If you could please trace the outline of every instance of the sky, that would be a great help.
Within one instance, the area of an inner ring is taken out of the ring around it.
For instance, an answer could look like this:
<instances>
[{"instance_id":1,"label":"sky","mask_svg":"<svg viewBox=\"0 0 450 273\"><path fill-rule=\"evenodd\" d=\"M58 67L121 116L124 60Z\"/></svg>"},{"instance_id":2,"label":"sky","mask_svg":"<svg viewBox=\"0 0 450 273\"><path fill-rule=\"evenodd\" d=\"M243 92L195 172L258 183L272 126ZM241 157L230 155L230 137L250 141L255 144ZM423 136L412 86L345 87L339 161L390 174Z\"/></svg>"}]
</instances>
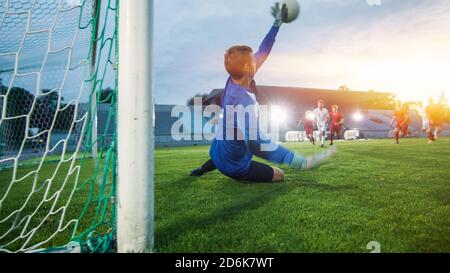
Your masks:
<instances>
[{"instance_id":1,"label":"sky","mask_svg":"<svg viewBox=\"0 0 450 273\"><path fill-rule=\"evenodd\" d=\"M393 92L402 100L425 100L430 96L438 96L443 92L450 96L450 0L301 0L302 13L297 21L282 26L271 55L256 76L257 83L261 85L287 86L334 89L346 84L351 90L364 91L371 90ZM227 76L223 66L223 53L228 47L238 44L246 44L256 49L273 22L269 12L274 0L178 0L174 1L155 0L155 102L162 104L184 104L189 97L199 93L209 93L212 89L224 87Z\"/></svg>"},{"instance_id":2,"label":"sky","mask_svg":"<svg viewBox=\"0 0 450 273\"><path fill-rule=\"evenodd\" d=\"M292 23L283 25L279 33L271 55L256 76L257 84L264 85L334 89L344 85L355 91L375 90L394 93L402 100L426 100L430 96L437 97L443 93L450 97L450 0L300 0L302 12L299 18ZM154 50L155 102L159 104L185 104L188 99L196 94L209 93L212 89L224 87L227 77L223 64L223 54L228 47L238 44L244 44L256 49L274 21L269 10L276 0L155 0ZM59 43L52 42L52 51L44 62L49 37L48 33L29 34L24 41L24 47L19 56L19 72L39 71L44 63L40 81L41 89L52 89L58 86L67 63L68 51L55 50L71 44L75 27L68 22L78 22L79 9L72 9L62 13L55 22L48 13L36 11L37 20L33 20L32 30L48 29L54 24L53 40L60 36ZM15 54L1 55L6 52L15 52L23 39L27 15L8 15L0 29L0 77L6 85L12 76L15 60ZM66 101L78 98L83 70L81 66L68 74L63 94ZM73 55L77 64L88 50L89 28L78 32ZM17 77L13 85L36 90L37 78L33 76ZM111 65L103 87L114 86L114 73ZM114 13L110 12L107 28L114 30ZM78 0L64 0L70 5L79 5ZM0 5L0 16L5 12L4 5ZM17 4L18 10L27 6Z\"/></svg>"}]
</instances>

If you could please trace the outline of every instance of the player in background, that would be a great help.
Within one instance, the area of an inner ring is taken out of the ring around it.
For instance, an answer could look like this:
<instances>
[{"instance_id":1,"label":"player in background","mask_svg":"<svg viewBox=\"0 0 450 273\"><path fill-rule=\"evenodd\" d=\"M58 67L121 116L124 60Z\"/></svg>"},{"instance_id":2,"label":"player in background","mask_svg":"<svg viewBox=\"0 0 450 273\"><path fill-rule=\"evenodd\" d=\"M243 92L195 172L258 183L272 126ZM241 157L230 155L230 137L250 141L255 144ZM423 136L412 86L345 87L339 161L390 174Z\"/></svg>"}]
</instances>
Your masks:
<instances>
[{"instance_id":1,"label":"player in background","mask_svg":"<svg viewBox=\"0 0 450 273\"><path fill-rule=\"evenodd\" d=\"M435 107L433 98L429 98L427 107L426 108L426 114L428 118L429 122L428 137L428 144L432 144L435 140L434 133L435 128L434 127L434 123L432 119L432 117L434 114L434 107Z\"/></svg>"},{"instance_id":2,"label":"player in background","mask_svg":"<svg viewBox=\"0 0 450 273\"><path fill-rule=\"evenodd\" d=\"M330 114L331 119L330 132L330 145L333 145L333 140L334 138L339 139L340 132L343 124L344 122L344 118L343 113L339 112L339 108L336 104L332 106L332 111Z\"/></svg>"},{"instance_id":3,"label":"player in background","mask_svg":"<svg viewBox=\"0 0 450 273\"><path fill-rule=\"evenodd\" d=\"M393 118L390 125L391 129L395 121L396 126L395 129L395 143L399 145L399 138L407 135L408 134L409 122L409 109L406 104L401 104L401 102L397 100L396 104L396 108L395 109Z\"/></svg>"},{"instance_id":4,"label":"player in background","mask_svg":"<svg viewBox=\"0 0 450 273\"><path fill-rule=\"evenodd\" d=\"M324 108L325 104L323 99L319 99L317 103L317 108L313 111L314 119L316 123L320 135L321 147L323 148L325 144L327 126L330 120L330 116L328 111L325 107Z\"/></svg>"},{"instance_id":5,"label":"player in background","mask_svg":"<svg viewBox=\"0 0 450 273\"><path fill-rule=\"evenodd\" d=\"M428 117L426 106L425 108L422 102L418 102L416 106L416 109L418 113L422 120L422 127L421 131L428 134L429 130L430 130L429 121L429 115Z\"/></svg>"},{"instance_id":6,"label":"player in background","mask_svg":"<svg viewBox=\"0 0 450 273\"><path fill-rule=\"evenodd\" d=\"M429 133L428 132L429 139L428 144L431 144L438 139L444 123L444 116L445 108L443 103L439 103L435 104L433 99L431 97L429 100L429 104L427 107L426 111L429 117L429 122L430 126Z\"/></svg>"},{"instance_id":7,"label":"player in background","mask_svg":"<svg viewBox=\"0 0 450 273\"><path fill-rule=\"evenodd\" d=\"M284 173L279 167L273 167L252 159L254 155L274 163L283 164L292 168L300 170L305 170L313 168L334 154L335 150L331 149L308 157L298 154L278 144L273 142L260 131L258 103L255 95L251 90L252 86L256 86L254 79L255 75L270 54L278 32L283 22L283 18L286 14L285 5L281 8L277 4L272 10L272 14L275 18L275 22L261 44L258 51L254 54L252 49L247 46L231 46L224 55L224 66L229 75L222 96L222 103L223 115L220 119L220 124L210 148L210 159L200 167L191 172L191 176L200 176L207 172L217 169L226 176L240 181L263 182L284 181ZM248 112L243 109L250 108ZM232 115L228 116L230 110Z\"/></svg>"},{"instance_id":8,"label":"player in background","mask_svg":"<svg viewBox=\"0 0 450 273\"><path fill-rule=\"evenodd\" d=\"M310 141L313 145L315 145L315 141L313 132L314 130L314 121L313 123L314 117L311 111L306 111L305 114L304 118L300 120L297 127L300 127L301 124L303 124L303 126L305 133L306 136Z\"/></svg>"},{"instance_id":9,"label":"player in background","mask_svg":"<svg viewBox=\"0 0 450 273\"><path fill-rule=\"evenodd\" d=\"M432 117L435 128L435 139L438 140L444 124L445 114L445 107L444 103L440 102L435 106L434 116Z\"/></svg>"}]
</instances>

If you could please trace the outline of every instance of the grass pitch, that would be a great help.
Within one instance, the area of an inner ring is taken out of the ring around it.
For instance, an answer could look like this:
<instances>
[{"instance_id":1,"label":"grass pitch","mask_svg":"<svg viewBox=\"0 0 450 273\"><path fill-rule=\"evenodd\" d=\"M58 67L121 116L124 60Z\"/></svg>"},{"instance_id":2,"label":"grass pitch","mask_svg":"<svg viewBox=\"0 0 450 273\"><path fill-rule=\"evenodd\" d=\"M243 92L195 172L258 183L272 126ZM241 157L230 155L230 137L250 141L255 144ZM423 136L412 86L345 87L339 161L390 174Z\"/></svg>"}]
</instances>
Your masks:
<instances>
[{"instance_id":1,"label":"grass pitch","mask_svg":"<svg viewBox=\"0 0 450 273\"><path fill-rule=\"evenodd\" d=\"M392 140L380 140L345 142L337 142L338 152L333 159L313 171L301 172L284 168L286 180L283 184L242 184L226 177L215 171L200 178L187 177L188 171L208 160L208 147L160 149L156 154L156 247L158 252L369 252L366 245L372 240L380 243L382 252L450 252L450 138L440 140L434 145L427 145L425 139L402 139L400 145L394 145ZM321 149L308 143L294 143L285 145L300 153L310 154Z\"/></svg>"},{"instance_id":2,"label":"grass pitch","mask_svg":"<svg viewBox=\"0 0 450 273\"><path fill-rule=\"evenodd\" d=\"M286 173L286 182L277 184L247 184L237 182L215 171L200 178L188 177L189 171L207 161L209 147L166 148L157 150L155 156L155 240L157 252L369 252L366 245L372 240L380 243L382 252L450 252L450 138L445 138L433 145L427 145L425 139L402 139L400 145L394 145L392 140L382 140L338 142L338 153L334 158L313 171L301 172L282 167ZM101 211L97 205L101 196L96 189L97 182L90 180L95 164L86 161L79 176L84 185L79 185L64 215L65 225L72 219L77 219L85 209L85 214L80 223L80 230L93 224L101 224ZM22 205L32 189L32 177L13 185L0 210L0 220ZM49 196L60 189L61 197L57 207L64 204L74 186L71 179L62 187L67 166L61 166L50 190ZM30 200L25 211L29 213L37 210L31 227L47 215L51 204L46 202L36 210L42 198L43 191L36 191ZM56 231L62 210L47 219L34 237L34 241L39 242L47 239ZM294 143L285 145L299 153L311 154L321 149L308 143ZM11 180L11 170L1 170L0 175L0 197L7 190ZM47 246L58 246L66 243L71 234L69 227L66 232L58 233ZM51 176L58 164L49 162L40 172L40 176ZM0 223L0 235L4 235L11 221ZM22 176L35 169L31 166L22 168L17 175ZM0 240L0 244L18 236L18 231ZM10 245L9 250L18 249L25 239ZM106 198L100 207L108 206ZM90 195L91 201L85 202Z\"/></svg>"}]
</instances>

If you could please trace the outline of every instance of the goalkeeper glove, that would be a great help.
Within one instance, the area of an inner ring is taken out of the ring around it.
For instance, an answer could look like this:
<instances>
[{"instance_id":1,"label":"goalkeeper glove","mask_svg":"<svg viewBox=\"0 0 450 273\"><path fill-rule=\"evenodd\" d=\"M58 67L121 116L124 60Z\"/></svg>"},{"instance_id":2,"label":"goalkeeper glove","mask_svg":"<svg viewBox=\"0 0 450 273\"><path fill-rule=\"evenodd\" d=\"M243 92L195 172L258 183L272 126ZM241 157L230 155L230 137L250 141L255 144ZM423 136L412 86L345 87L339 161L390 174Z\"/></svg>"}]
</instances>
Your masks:
<instances>
[{"instance_id":1,"label":"goalkeeper glove","mask_svg":"<svg viewBox=\"0 0 450 273\"><path fill-rule=\"evenodd\" d=\"M286 4L283 4L281 8L279 2L276 2L272 9L271 13L275 20L274 25L278 27L280 27L283 23L284 19L285 21L287 17L287 9Z\"/></svg>"}]
</instances>

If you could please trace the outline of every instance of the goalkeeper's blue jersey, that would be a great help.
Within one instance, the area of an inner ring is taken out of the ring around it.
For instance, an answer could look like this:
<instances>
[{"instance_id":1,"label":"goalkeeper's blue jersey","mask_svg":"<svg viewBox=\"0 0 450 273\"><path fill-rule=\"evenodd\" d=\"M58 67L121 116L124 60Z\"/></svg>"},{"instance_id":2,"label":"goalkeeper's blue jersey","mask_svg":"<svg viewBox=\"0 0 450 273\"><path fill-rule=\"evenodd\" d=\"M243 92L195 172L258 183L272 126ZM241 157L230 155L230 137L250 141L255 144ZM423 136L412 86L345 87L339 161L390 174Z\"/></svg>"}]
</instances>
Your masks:
<instances>
[{"instance_id":1,"label":"goalkeeper's blue jersey","mask_svg":"<svg viewBox=\"0 0 450 273\"><path fill-rule=\"evenodd\" d=\"M258 105L255 94L239 85L234 83L229 77L223 93L222 100L223 116L220 121L216 136L211 145L210 152L210 156L217 169L224 174L232 177L244 175L248 173L253 155L249 143L251 141L273 147L269 148L270 152L267 152L265 158L273 162L282 163L288 153L293 154L280 145L272 143L269 138L264 138L259 129L258 110ZM269 54L274 43L279 27L273 26L264 39L258 51L255 55L257 69L261 66ZM227 118L228 115L227 106L233 108L234 112L232 118Z\"/></svg>"}]
</instances>

